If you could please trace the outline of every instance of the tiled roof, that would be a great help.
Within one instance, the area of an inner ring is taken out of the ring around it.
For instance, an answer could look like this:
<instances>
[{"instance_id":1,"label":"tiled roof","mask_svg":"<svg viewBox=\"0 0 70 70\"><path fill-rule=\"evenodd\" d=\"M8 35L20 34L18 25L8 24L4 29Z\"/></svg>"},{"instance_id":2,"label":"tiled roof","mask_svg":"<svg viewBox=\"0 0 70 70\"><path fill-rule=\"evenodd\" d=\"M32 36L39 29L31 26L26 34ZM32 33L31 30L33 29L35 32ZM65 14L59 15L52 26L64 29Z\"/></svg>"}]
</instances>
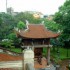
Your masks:
<instances>
[{"instance_id":1,"label":"tiled roof","mask_svg":"<svg viewBox=\"0 0 70 70\"><path fill-rule=\"evenodd\" d=\"M29 38L54 38L59 36L59 34L53 32L46 29L44 25L40 24L29 24L28 27L28 29L24 30L20 30L20 32L18 32L18 35L22 37Z\"/></svg>"}]
</instances>

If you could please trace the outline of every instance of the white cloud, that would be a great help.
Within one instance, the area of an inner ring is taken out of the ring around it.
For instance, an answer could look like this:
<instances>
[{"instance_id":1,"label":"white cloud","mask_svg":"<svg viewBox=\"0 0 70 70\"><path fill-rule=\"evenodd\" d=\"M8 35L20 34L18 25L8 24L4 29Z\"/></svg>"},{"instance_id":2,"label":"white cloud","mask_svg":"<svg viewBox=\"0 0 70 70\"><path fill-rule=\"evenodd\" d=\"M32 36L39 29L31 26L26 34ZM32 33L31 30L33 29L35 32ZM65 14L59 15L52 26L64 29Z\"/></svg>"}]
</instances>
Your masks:
<instances>
[{"instance_id":1,"label":"white cloud","mask_svg":"<svg viewBox=\"0 0 70 70\"><path fill-rule=\"evenodd\" d=\"M45 14L54 14L57 10L58 12L58 7L62 5L66 0L7 0L8 2L8 7L13 7L14 9L14 11L27 11L25 10L30 11L39 11ZM5 6L6 0L0 0L0 11L5 11L6 9L5 10L6 7Z\"/></svg>"}]
</instances>

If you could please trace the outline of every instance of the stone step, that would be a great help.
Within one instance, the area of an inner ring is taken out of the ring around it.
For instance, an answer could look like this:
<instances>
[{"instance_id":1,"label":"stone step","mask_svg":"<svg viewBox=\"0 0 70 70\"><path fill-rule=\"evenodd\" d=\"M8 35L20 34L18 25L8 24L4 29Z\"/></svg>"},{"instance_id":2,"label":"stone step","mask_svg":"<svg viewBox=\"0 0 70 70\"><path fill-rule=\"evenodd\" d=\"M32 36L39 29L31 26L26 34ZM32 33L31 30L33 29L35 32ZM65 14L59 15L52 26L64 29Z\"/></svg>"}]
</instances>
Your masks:
<instances>
[{"instance_id":1,"label":"stone step","mask_svg":"<svg viewBox=\"0 0 70 70\"><path fill-rule=\"evenodd\" d=\"M0 68L11 68L18 67L22 67L22 61L6 61L4 62L0 62Z\"/></svg>"}]
</instances>

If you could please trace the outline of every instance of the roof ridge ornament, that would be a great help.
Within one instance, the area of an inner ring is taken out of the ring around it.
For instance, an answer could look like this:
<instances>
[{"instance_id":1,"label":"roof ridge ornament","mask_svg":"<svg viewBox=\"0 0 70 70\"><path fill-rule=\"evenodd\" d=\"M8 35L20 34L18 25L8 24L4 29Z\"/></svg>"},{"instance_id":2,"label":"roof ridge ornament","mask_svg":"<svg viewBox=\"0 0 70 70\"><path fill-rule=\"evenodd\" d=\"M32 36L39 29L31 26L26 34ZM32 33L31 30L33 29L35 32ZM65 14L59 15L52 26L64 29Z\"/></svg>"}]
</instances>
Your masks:
<instances>
[{"instance_id":1,"label":"roof ridge ornament","mask_svg":"<svg viewBox=\"0 0 70 70\"><path fill-rule=\"evenodd\" d=\"M60 33L61 31L59 29L57 33Z\"/></svg>"},{"instance_id":2,"label":"roof ridge ornament","mask_svg":"<svg viewBox=\"0 0 70 70\"><path fill-rule=\"evenodd\" d=\"M29 21L27 20L26 20L26 25L28 30Z\"/></svg>"},{"instance_id":3,"label":"roof ridge ornament","mask_svg":"<svg viewBox=\"0 0 70 70\"><path fill-rule=\"evenodd\" d=\"M18 31L20 30L16 27L14 27L15 32L16 31Z\"/></svg>"},{"instance_id":4,"label":"roof ridge ornament","mask_svg":"<svg viewBox=\"0 0 70 70\"><path fill-rule=\"evenodd\" d=\"M44 21L43 20L41 24L44 25Z\"/></svg>"}]
</instances>

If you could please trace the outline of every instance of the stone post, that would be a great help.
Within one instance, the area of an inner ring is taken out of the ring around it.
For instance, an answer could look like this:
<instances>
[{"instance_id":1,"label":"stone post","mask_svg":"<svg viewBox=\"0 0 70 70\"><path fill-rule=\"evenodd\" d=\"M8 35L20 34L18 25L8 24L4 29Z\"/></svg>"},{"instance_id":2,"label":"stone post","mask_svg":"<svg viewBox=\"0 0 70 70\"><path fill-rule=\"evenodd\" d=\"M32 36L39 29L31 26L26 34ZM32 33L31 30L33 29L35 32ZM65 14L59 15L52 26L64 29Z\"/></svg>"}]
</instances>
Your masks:
<instances>
[{"instance_id":1,"label":"stone post","mask_svg":"<svg viewBox=\"0 0 70 70\"><path fill-rule=\"evenodd\" d=\"M50 63L50 47L48 45L47 50L47 65L51 64Z\"/></svg>"},{"instance_id":2,"label":"stone post","mask_svg":"<svg viewBox=\"0 0 70 70\"><path fill-rule=\"evenodd\" d=\"M34 52L34 47L32 47L32 51Z\"/></svg>"},{"instance_id":3,"label":"stone post","mask_svg":"<svg viewBox=\"0 0 70 70\"><path fill-rule=\"evenodd\" d=\"M50 65L50 49L52 46L53 45L48 45L47 50L47 65Z\"/></svg>"},{"instance_id":4,"label":"stone post","mask_svg":"<svg viewBox=\"0 0 70 70\"><path fill-rule=\"evenodd\" d=\"M26 64L31 64L34 68L34 52L30 49L25 49L23 52L23 70L26 70Z\"/></svg>"}]
</instances>

